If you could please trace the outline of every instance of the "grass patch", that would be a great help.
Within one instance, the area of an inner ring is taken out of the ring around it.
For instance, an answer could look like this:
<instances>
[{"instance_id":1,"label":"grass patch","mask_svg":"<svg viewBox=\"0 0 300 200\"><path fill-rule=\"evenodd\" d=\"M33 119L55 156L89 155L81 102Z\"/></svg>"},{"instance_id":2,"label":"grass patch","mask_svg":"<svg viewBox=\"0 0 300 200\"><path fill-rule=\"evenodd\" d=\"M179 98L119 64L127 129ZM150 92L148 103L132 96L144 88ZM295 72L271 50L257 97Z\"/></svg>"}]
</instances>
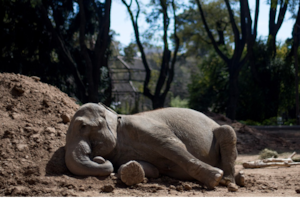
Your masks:
<instances>
[{"instance_id":1,"label":"grass patch","mask_svg":"<svg viewBox=\"0 0 300 200\"><path fill-rule=\"evenodd\" d=\"M296 157L298 158L293 158L291 159L295 162L300 162L300 157Z\"/></svg>"},{"instance_id":2,"label":"grass patch","mask_svg":"<svg viewBox=\"0 0 300 200\"><path fill-rule=\"evenodd\" d=\"M275 151L265 148L264 150L260 151L259 156L260 159L272 158L272 157L276 158L278 157L278 153Z\"/></svg>"}]
</instances>

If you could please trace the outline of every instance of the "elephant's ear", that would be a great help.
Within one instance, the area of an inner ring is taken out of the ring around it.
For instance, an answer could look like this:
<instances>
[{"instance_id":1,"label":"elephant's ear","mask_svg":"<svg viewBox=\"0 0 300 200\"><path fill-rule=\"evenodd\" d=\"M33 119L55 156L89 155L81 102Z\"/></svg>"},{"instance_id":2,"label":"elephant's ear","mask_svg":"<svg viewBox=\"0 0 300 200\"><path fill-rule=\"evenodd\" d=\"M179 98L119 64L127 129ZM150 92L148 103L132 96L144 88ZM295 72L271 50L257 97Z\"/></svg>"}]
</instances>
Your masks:
<instances>
[{"instance_id":1,"label":"elephant's ear","mask_svg":"<svg viewBox=\"0 0 300 200\"><path fill-rule=\"evenodd\" d=\"M101 105L105 108L105 117L108 127L113 134L116 139L117 133L118 116L118 115L115 111L101 103L98 104Z\"/></svg>"}]
</instances>

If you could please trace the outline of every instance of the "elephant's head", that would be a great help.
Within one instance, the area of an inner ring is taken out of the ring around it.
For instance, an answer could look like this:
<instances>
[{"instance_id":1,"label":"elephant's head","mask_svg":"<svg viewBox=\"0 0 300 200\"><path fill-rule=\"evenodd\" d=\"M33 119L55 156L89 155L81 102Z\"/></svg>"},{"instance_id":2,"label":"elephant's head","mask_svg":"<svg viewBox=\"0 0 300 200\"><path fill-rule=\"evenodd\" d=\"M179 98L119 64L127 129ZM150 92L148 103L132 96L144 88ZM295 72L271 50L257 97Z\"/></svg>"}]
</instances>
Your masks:
<instances>
[{"instance_id":1,"label":"elephant's head","mask_svg":"<svg viewBox=\"0 0 300 200\"><path fill-rule=\"evenodd\" d=\"M103 160L103 163L99 162L99 159L92 159L96 157L99 158L99 156L104 157L112 152L116 145L117 129L117 119L118 117L116 113L102 105L92 103L88 103L80 107L73 117L72 119L67 133L65 151L66 149L65 159L68 169L73 173L79 175L86 175L105 176L110 174L113 170L111 162Z\"/></svg>"}]
</instances>

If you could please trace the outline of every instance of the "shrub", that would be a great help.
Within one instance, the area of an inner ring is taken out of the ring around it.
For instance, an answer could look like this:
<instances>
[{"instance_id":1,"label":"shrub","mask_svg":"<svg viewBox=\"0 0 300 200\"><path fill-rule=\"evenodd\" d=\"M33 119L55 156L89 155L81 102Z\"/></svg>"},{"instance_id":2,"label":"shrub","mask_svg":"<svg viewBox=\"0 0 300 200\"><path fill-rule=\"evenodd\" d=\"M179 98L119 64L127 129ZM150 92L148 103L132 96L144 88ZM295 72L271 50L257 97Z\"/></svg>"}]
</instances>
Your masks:
<instances>
[{"instance_id":1,"label":"shrub","mask_svg":"<svg viewBox=\"0 0 300 200\"><path fill-rule=\"evenodd\" d=\"M278 157L278 153L275 151L265 148L265 149L260 152L259 155L260 159L272 158L272 157L276 158Z\"/></svg>"}]
</instances>

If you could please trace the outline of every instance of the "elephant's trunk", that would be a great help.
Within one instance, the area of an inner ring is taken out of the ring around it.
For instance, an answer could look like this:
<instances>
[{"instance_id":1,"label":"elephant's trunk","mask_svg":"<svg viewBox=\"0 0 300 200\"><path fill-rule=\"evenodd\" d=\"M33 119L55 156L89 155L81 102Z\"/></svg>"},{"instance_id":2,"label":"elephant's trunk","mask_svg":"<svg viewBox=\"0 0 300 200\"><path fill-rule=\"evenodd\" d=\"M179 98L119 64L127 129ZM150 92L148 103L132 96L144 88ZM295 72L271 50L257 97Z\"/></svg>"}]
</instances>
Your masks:
<instances>
[{"instance_id":1,"label":"elephant's trunk","mask_svg":"<svg viewBox=\"0 0 300 200\"><path fill-rule=\"evenodd\" d=\"M79 144L69 146L68 144L66 147L65 161L68 168L71 172L77 175L81 175L102 176L106 176L113 172L113 166L111 162L107 160L104 164L99 164L91 160L89 156L91 152L91 150L90 145L86 143L88 142L82 141L80 141Z\"/></svg>"}]
</instances>

